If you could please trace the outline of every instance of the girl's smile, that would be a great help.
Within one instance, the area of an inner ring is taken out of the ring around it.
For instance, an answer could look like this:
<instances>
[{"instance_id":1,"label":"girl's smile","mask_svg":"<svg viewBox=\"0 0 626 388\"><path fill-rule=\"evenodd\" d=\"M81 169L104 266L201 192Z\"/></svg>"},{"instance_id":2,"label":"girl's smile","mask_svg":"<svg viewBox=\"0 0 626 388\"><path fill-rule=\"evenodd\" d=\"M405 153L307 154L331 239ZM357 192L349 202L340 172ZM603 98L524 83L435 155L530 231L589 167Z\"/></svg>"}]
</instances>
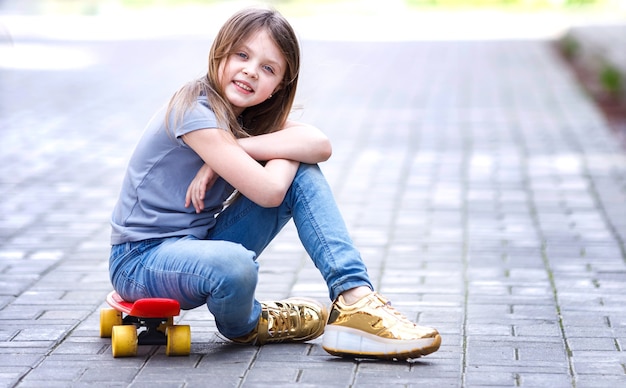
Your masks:
<instances>
[{"instance_id":1,"label":"girl's smile","mask_svg":"<svg viewBox=\"0 0 626 388\"><path fill-rule=\"evenodd\" d=\"M234 48L234 53L230 54L220 66L219 82L227 98L237 115L241 114L246 108L257 105L270 98L280 88L285 72L286 62L280 49L265 30L262 30L252 36L241 45Z\"/></svg>"},{"instance_id":2,"label":"girl's smile","mask_svg":"<svg viewBox=\"0 0 626 388\"><path fill-rule=\"evenodd\" d=\"M242 81L233 81L236 86L244 93L251 93L254 91L251 86L250 86L246 83Z\"/></svg>"}]
</instances>

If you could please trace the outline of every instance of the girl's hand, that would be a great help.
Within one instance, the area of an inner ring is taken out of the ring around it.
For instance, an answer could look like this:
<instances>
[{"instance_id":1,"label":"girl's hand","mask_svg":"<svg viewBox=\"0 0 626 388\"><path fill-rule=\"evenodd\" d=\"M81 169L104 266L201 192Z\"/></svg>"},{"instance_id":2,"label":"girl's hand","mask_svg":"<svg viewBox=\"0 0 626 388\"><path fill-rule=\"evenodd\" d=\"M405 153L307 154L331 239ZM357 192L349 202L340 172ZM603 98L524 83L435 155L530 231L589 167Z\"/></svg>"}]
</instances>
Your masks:
<instances>
[{"instance_id":1,"label":"girl's hand","mask_svg":"<svg viewBox=\"0 0 626 388\"><path fill-rule=\"evenodd\" d=\"M188 187L185 199L185 207L187 208L193 203L196 213L200 213L204 208L204 201L207 190L210 189L219 176L205 163L200 169Z\"/></svg>"}]
</instances>

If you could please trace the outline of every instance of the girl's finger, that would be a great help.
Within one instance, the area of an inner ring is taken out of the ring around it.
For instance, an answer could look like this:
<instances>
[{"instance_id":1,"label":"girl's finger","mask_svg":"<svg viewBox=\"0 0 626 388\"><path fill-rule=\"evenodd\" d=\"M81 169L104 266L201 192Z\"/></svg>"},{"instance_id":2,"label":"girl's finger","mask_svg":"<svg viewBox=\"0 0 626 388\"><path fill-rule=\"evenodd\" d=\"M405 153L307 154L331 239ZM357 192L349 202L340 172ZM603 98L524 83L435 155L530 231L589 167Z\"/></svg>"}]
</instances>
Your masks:
<instances>
[{"instance_id":1,"label":"girl's finger","mask_svg":"<svg viewBox=\"0 0 626 388\"><path fill-rule=\"evenodd\" d=\"M185 208L188 208L192 202L191 189L192 188L188 187L185 198Z\"/></svg>"},{"instance_id":2,"label":"girl's finger","mask_svg":"<svg viewBox=\"0 0 626 388\"><path fill-rule=\"evenodd\" d=\"M201 194L201 189L199 190L194 191L194 195L192 200L193 202L194 207L197 213L199 213L203 210L204 206L204 196L205 195Z\"/></svg>"}]
</instances>

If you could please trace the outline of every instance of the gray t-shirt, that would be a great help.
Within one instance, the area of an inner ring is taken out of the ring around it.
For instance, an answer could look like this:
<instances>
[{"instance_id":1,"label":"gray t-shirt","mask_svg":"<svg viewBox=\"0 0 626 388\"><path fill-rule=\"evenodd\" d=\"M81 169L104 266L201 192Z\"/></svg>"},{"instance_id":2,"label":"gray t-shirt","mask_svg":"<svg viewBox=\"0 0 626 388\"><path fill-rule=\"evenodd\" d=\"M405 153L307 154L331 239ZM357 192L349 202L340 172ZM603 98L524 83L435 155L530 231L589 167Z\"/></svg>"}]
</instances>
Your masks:
<instances>
[{"instance_id":1,"label":"gray t-shirt","mask_svg":"<svg viewBox=\"0 0 626 388\"><path fill-rule=\"evenodd\" d=\"M184 208L187 188L203 164L203 159L181 140L181 136L194 130L218 127L215 115L209 106L205 97L199 97L194 108L186 113L181 123L169 131L165 126L165 108L159 111L148 124L130 160L122 186L120 196L112 214L111 223L112 227L111 244L115 245L127 242L166 237L192 235L201 239L206 238L208 230L214 226L216 214L222 210L223 203L235 190L220 177L206 194L204 211L196 215L194 207Z\"/></svg>"}]
</instances>

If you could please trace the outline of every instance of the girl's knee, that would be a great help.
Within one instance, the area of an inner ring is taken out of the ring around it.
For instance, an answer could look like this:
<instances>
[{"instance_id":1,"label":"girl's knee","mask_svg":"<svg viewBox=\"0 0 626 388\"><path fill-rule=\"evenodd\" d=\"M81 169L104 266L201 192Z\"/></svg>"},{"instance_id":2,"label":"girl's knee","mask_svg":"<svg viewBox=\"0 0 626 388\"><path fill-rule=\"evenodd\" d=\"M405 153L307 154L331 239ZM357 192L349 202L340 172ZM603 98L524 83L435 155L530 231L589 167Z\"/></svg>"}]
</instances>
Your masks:
<instances>
[{"instance_id":1,"label":"girl's knee","mask_svg":"<svg viewBox=\"0 0 626 388\"><path fill-rule=\"evenodd\" d=\"M251 260L232 261L228 267L229 269L226 275L230 282L238 284L241 287L249 285L253 288L255 287L258 280L258 265L255 261Z\"/></svg>"},{"instance_id":2,"label":"girl's knee","mask_svg":"<svg viewBox=\"0 0 626 388\"><path fill-rule=\"evenodd\" d=\"M256 257L255 253L238 244L233 244L235 246L226 257L224 257L223 265L220 266L219 270L221 273L221 288L241 290L255 289L258 279L258 264L255 259Z\"/></svg>"},{"instance_id":3,"label":"girl's knee","mask_svg":"<svg viewBox=\"0 0 626 388\"><path fill-rule=\"evenodd\" d=\"M294 183L306 187L310 185L317 186L321 184L326 184L326 180L320 168L317 164L309 164L301 163L294 179Z\"/></svg>"},{"instance_id":4,"label":"girl's knee","mask_svg":"<svg viewBox=\"0 0 626 388\"><path fill-rule=\"evenodd\" d=\"M300 175L305 174L317 176L317 175L321 175L321 171L318 165L316 164L312 164L300 163L296 176Z\"/></svg>"}]
</instances>

